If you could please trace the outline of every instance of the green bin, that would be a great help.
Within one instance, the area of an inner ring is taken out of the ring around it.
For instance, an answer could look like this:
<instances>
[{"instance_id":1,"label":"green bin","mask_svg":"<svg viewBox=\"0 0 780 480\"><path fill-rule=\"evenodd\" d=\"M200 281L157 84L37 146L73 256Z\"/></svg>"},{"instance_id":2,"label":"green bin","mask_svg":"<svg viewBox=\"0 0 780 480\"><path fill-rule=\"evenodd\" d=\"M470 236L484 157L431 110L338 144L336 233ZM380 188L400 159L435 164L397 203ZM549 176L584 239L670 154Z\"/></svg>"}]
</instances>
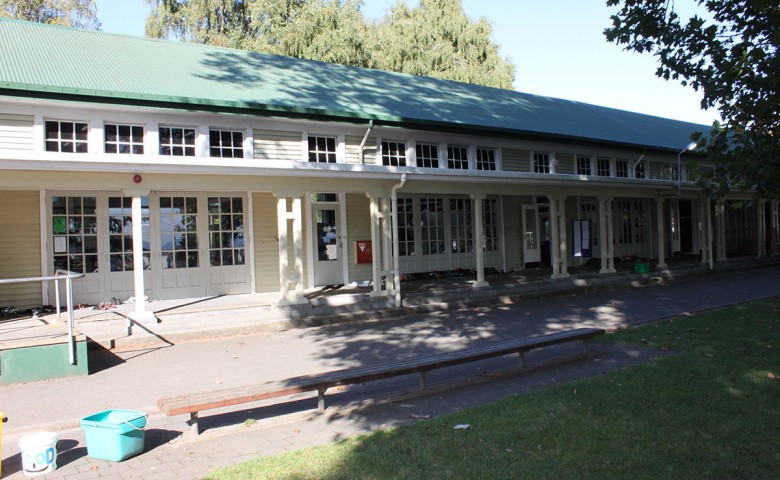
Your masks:
<instances>
[{"instance_id":1,"label":"green bin","mask_svg":"<svg viewBox=\"0 0 780 480\"><path fill-rule=\"evenodd\" d=\"M635 273L641 274L645 274L649 273L650 266L649 262L635 262L634 265L634 269Z\"/></svg>"},{"instance_id":2,"label":"green bin","mask_svg":"<svg viewBox=\"0 0 780 480\"><path fill-rule=\"evenodd\" d=\"M81 420L81 426L84 431L88 456L93 458L111 461L121 461L141 453L144 448L145 430L149 419L145 412L128 410L117 410L113 409L91 415Z\"/></svg>"}]
</instances>

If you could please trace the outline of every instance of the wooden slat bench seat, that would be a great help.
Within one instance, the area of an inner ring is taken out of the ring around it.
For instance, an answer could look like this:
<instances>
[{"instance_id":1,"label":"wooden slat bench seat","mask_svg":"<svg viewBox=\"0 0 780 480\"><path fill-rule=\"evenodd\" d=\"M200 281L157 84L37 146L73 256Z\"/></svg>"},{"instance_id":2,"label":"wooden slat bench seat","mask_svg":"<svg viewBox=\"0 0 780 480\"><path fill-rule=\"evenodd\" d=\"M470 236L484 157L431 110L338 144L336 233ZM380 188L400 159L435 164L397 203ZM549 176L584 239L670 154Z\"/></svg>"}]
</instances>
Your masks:
<instances>
[{"instance_id":1,"label":"wooden slat bench seat","mask_svg":"<svg viewBox=\"0 0 780 480\"><path fill-rule=\"evenodd\" d=\"M208 410L311 391L318 391L318 410L325 411L325 392L331 387L363 383L368 381L415 373L420 373L420 389L425 389L426 374L432 370L510 354L519 353L520 367L524 366L524 356L526 352L548 346L574 341L583 341L583 353L587 354L587 342L594 337L605 333L604 329L590 328L581 328L535 337L512 340L466 348L462 350L411 358L378 365L350 368L322 373L295 377L286 380L182 395L159 399L157 405L165 414L170 416L189 413L191 430L196 436L199 431L198 424L199 412Z\"/></svg>"}]
</instances>

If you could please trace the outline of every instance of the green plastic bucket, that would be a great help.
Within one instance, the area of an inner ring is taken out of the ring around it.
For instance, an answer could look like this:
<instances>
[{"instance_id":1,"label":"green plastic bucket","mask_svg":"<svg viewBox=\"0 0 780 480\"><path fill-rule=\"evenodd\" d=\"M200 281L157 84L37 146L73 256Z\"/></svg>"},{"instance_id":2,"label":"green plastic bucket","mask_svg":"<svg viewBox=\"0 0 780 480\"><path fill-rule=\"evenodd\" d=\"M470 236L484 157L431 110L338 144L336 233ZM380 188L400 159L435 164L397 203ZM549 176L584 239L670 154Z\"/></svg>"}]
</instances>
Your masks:
<instances>
[{"instance_id":1,"label":"green plastic bucket","mask_svg":"<svg viewBox=\"0 0 780 480\"><path fill-rule=\"evenodd\" d=\"M81 426L85 434L88 456L93 458L111 461L121 461L141 453L144 448L145 431L148 421L147 414L141 411L121 410L107 410L81 419Z\"/></svg>"}]
</instances>

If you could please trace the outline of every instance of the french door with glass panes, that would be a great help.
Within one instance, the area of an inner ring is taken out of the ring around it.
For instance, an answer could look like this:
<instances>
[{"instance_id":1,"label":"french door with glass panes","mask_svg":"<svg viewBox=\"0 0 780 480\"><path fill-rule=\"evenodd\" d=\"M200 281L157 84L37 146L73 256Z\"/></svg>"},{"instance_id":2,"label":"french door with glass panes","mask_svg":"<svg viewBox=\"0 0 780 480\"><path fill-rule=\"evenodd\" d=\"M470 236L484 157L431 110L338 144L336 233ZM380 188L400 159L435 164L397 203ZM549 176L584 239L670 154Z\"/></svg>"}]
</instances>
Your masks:
<instances>
[{"instance_id":1,"label":"french door with glass panes","mask_svg":"<svg viewBox=\"0 0 780 480\"><path fill-rule=\"evenodd\" d=\"M244 228L246 203L245 196L153 193L141 198L145 293L150 299L181 298L237 293L248 293L250 289L250 276L246 253ZM47 206L49 222L49 240L47 244L50 272L65 270L85 274L85 278L74 281L74 301L83 304L97 304L101 302L126 301L134 295L133 260L132 198L116 193L75 194L69 192L47 194ZM55 303L53 287L49 295L49 303Z\"/></svg>"}]
</instances>

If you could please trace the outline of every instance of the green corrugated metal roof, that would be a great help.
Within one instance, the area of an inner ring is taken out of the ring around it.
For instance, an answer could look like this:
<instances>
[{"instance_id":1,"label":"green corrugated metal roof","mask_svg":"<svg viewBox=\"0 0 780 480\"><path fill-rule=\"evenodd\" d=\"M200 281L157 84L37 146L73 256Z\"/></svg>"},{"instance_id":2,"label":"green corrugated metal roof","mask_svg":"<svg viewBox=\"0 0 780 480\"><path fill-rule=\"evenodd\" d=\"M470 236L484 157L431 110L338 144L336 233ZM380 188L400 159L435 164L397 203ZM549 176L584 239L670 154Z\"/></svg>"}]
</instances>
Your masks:
<instances>
[{"instance_id":1,"label":"green corrugated metal roof","mask_svg":"<svg viewBox=\"0 0 780 480\"><path fill-rule=\"evenodd\" d=\"M560 137L673 150L678 150L689 143L692 132L709 130L706 126L571 101L430 78L330 64L259 53L59 27L0 18L0 92L9 95L22 94L31 95L62 96L90 101L108 101L152 104L161 103L187 109L204 107L254 113L264 110L296 114L376 120L415 127L422 125Z\"/></svg>"}]
</instances>

